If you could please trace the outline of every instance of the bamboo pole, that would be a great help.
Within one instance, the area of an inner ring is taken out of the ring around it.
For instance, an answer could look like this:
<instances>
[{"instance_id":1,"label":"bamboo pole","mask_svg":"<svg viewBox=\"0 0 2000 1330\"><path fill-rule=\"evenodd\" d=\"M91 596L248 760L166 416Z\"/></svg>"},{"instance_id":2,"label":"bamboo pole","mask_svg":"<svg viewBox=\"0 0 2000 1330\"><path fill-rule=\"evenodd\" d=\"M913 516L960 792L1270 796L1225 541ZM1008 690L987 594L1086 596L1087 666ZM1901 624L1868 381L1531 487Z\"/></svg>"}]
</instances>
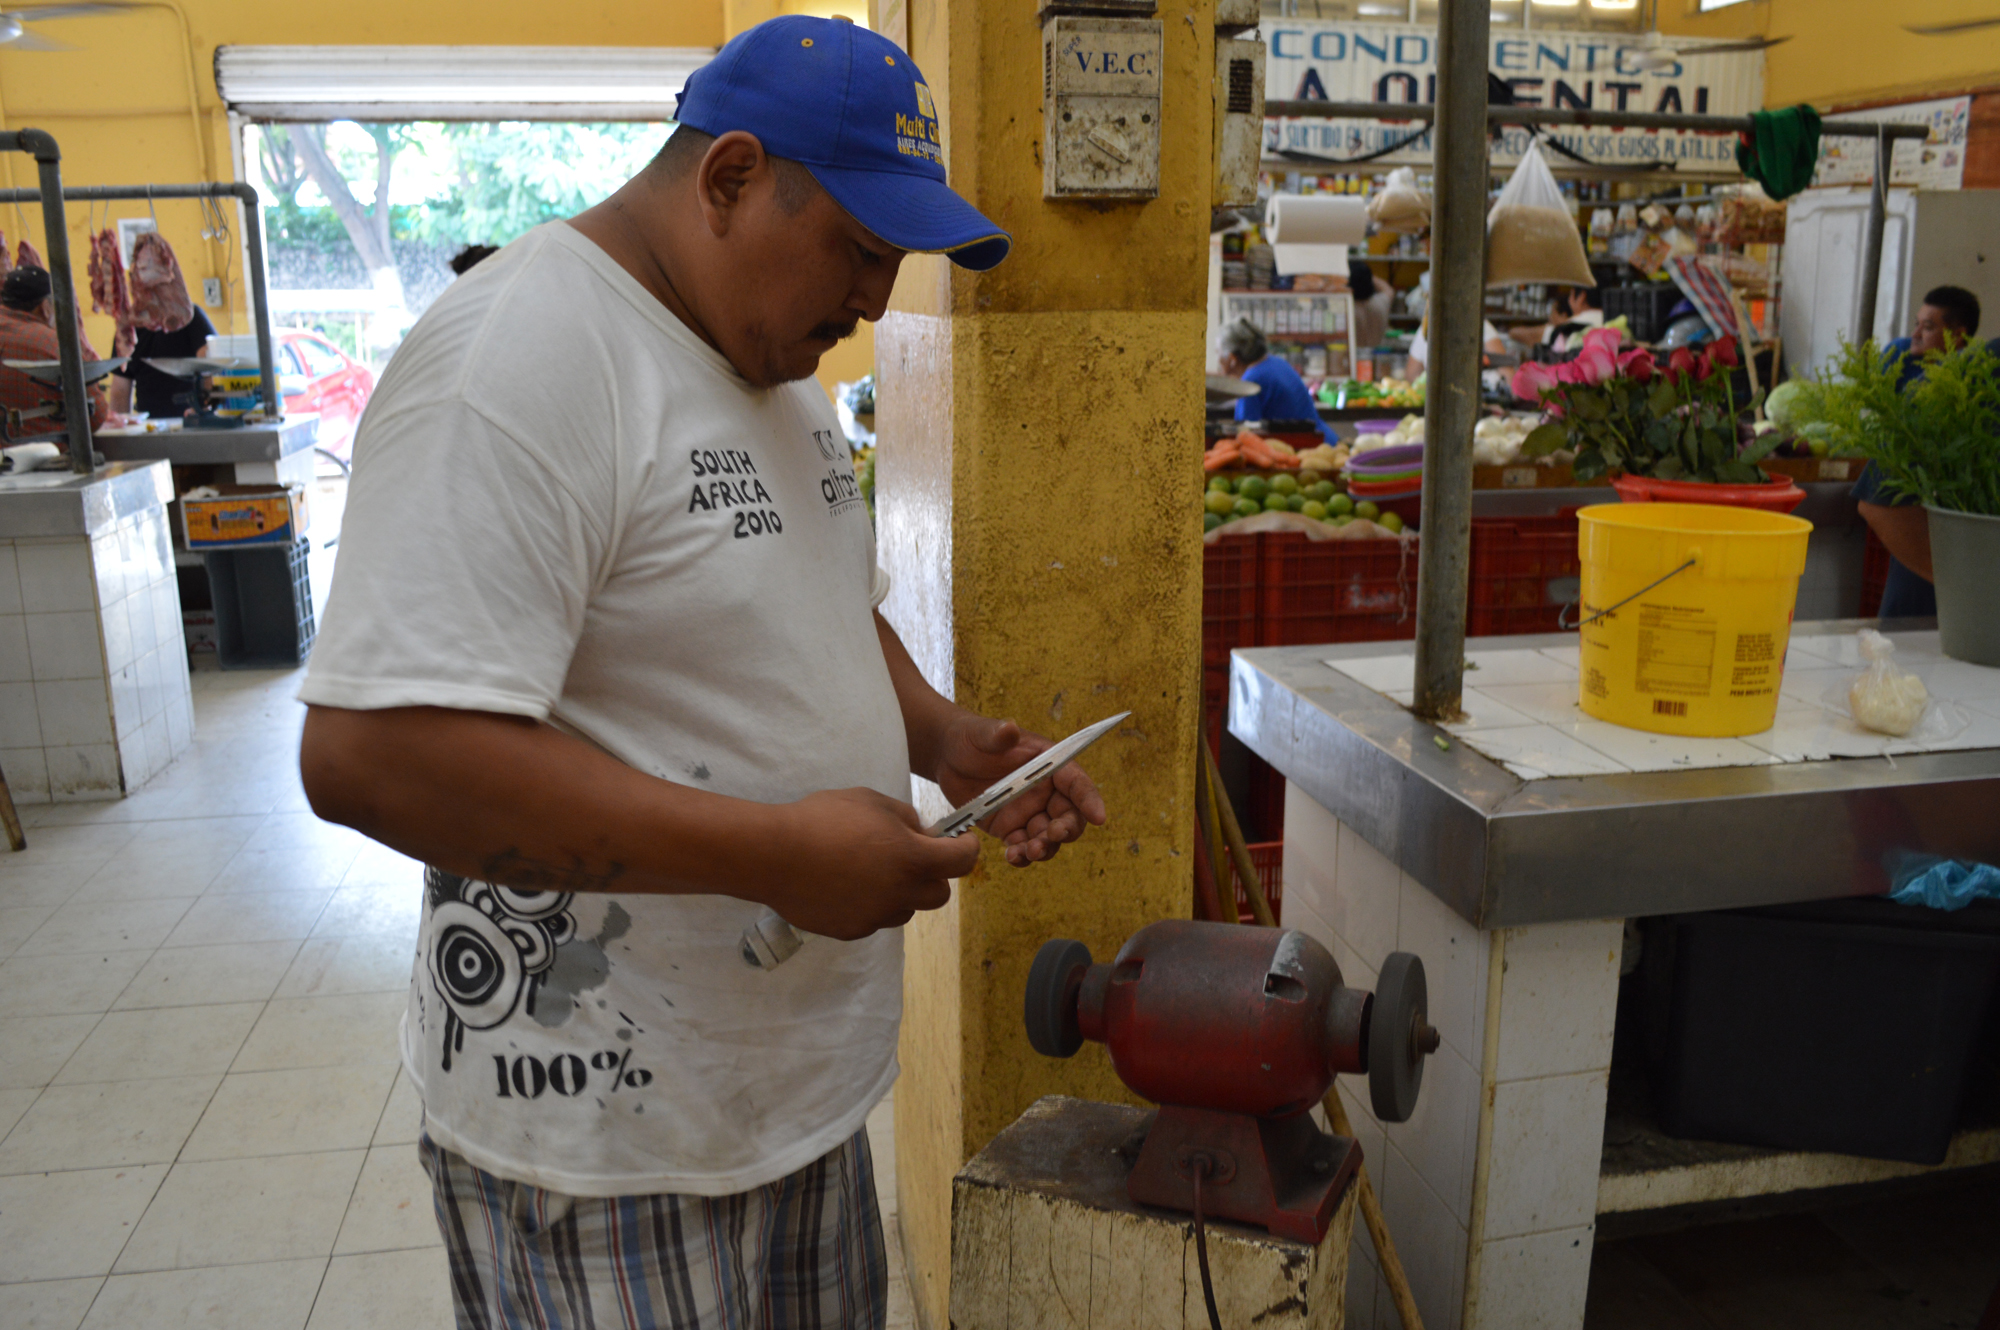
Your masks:
<instances>
[{"instance_id":1,"label":"bamboo pole","mask_svg":"<svg viewBox=\"0 0 2000 1330\"><path fill-rule=\"evenodd\" d=\"M1377 1254L1379 1264L1404 1330L1422 1330L1422 1320L1376 1193L1364 1162L1357 1171L1356 1182L1359 1192L1359 1207ZM1323 1102L1329 1123L1337 1135L1352 1137L1353 1131L1336 1087L1329 1090Z\"/></svg>"},{"instance_id":2,"label":"bamboo pole","mask_svg":"<svg viewBox=\"0 0 2000 1330\"><path fill-rule=\"evenodd\" d=\"M1265 927L1277 927L1277 921L1247 848L1245 838L1226 791L1222 786L1214 756L1204 741L1201 746L1205 781L1221 823L1222 835L1237 874L1242 880L1257 923Z\"/></svg>"},{"instance_id":3,"label":"bamboo pole","mask_svg":"<svg viewBox=\"0 0 2000 1330\"><path fill-rule=\"evenodd\" d=\"M1357 1170L1356 1181L1360 1209L1377 1253L1378 1260L1404 1330L1422 1330L1422 1319L1364 1162ZM1208 795L1212 812L1218 794L1223 833L1228 839L1228 848L1243 873L1252 905L1262 926L1275 926L1275 918L1249 857L1243 834L1227 795L1213 775L1213 757L1204 741L1201 745L1203 761L1198 771L1198 784ZM1352 1127L1339 1097L1338 1087L1330 1088L1323 1102L1331 1126L1338 1135L1353 1138Z\"/></svg>"},{"instance_id":4,"label":"bamboo pole","mask_svg":"<svg viewBox=\"0 0 2000 1330\"><path fill-rule=\"evenodd\" d=\"M1218 922L1235 922L1234 893L1230 884L1218 807L1216 784L1209 775L1209 763L1205 760L1198 763L1196 772L1198 811L1208 853L1208 861L1215 893ZM1201 745L1203 757L1208 758L1205 740Z\"/></svg>"}]
</instances>

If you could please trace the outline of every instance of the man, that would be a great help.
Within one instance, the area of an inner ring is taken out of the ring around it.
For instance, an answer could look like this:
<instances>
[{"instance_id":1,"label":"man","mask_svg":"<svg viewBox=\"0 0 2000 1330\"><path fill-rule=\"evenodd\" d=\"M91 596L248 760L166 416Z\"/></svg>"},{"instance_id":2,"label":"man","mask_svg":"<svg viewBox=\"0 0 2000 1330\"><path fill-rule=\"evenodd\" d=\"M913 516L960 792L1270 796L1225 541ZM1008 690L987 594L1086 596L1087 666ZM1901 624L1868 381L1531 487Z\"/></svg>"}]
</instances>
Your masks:
<instances>
[{"instance_id":1,"label":"man","mask_svg":"<svg viewBox=\"0 0 2000 1330\"><path fill-rule=\"evenodd\" d=\"M113 409L123 413L136 411L158 419L180 419L190 407L180 400L195 391L194 379L171 375L148 363L154 358L201 358L207 354L208 344L216 331L201 307L193 305L191 319L182 328L165 333L124 323L114 331L114 354L130 357L125 367L112 375L111 402Z\"/></svg>"},{"instance_id":2,"label":"man","mask_svg":"<svg viewBox=\"0 0 2000 1330\"><path fill-rule=\"evenodd\" d=\"M1869 463L1851 491L1862 516L1891 556L1879 612L1881 618L1922 618L1936 615L1927 514L1921 506L1909 500L1889 500L1881 493L1882 475L1877 465ZM1977 333L1981 315L1979 300L1973 293L1957 286L1940 286L1925 294L1909 337L1890 341L1886 353L1901 359L1901 385L1906 389L1924 377L1924 357L1970 342Z\"/></svg>"},{"instance_id":3,"label":"man","mask_svg":"<svg viewBox=\"0 0 2000 1330\"><path fill-rule=\"evenodd\" d=\"M49 272L39 267L23 266L12 269L0 286L0 360L32 360L53 361L60 358ZM60 435L67 429L60 412L62 399L61 388L40 383L20 371L0 366L0 409L25 413L17 428L10 425L5 432L9 441ZM102 425L106 417L106 397L101 387L88 387L93 430Z\"/></svg>"},{"instance_id":4,"label":"man","mask_svg":"<svg viewBox=\"0 0 2000 1330\"><path fill-rule=\"evenodd\" d=\"M982 270L1004 258L1009 237L946 187L932 95L900 48L845 21L784 16L737 36L687 83L673 135L656 161L596 208L529 233L447 288L403 342L362 420L338 574L308 680L301 768L315 809L431 864L402 1045L425 1106L422 1159L433 1180L460 1326L882 1327L886 1267L863 1119L895 1080L903 922L949 900L949 881L974 867L977 838L926 838L909 800L912 771L961 803L1047 744L958 707L932 689L878 612L888 584L830 403L810 378L821 355L885 308L904 253L929 250ZM1073 763L988 823L1016 867L1043 860L1105 816L1100 795ZM745 967L738 938L766 905L819 938L771 973Z\"/></svg>"},{"instance_id":5,"label":"man","mask_svg":"<svg viewBox=\"0 0 2000 1330\"><path fill-rule=\"evenodd\" d=\"M1548 323L1542 325L1526 324L1509 329L1509 335L1513 340L1530 346L1546 342L1556 351L1568 350L1572 338L1592 327L1602 326L1605 320L1599 304L1600 297L1594 288L1575 287L1571 288L1557 288Z\"/></svg>"},{"instance_id":6,"label":"man","mask_svg":"<svg viewBox=\"0 0 2000 1330\"><path fill-rule=\"evenodd\" d=\"M1257 385L1258 394L1236 400L1235 418L1240 421L1314 421L1329 444L1337 441L1337 435L1322 421L1311 393L1295 369L1285 360L1268 354L1268 345L1262 333L1244 318L1225 326L1219 335L1221 369L1224 374Z\"/></svg>"},{"instance_id":7,"label":"man","mask_svg":"<svg viewBox=\"0 0 2000 1330\"><path fill-rule=\"evenodd\" d=\"M1355 318L1355 345L1364 356L1381 344L1388 327L1394 289L1386 278L1377 279L1370 261L1352 256L1361 252L1357 249L1350 252L1348 273Z\"/></svg>"}]
</instances>

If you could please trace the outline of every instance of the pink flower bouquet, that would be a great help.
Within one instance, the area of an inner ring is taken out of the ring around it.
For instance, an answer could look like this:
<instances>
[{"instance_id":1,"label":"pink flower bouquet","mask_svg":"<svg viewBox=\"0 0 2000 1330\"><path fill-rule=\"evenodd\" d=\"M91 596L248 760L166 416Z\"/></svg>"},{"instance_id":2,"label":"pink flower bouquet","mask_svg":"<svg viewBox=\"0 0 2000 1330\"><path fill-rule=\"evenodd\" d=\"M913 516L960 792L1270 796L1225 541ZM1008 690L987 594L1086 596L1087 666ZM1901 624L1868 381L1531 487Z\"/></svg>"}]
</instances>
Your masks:
<instances>
[{"instance_id":1,"label":"pink flower bouquet","mask_svg":"<svg viewBox=\"0 0 2000 1330\"><path fill-rule=\"evenodd\" d=\"M1725 337L1697 353L1684 347L1673 352L1663 369L1645 348L1624 348L1620 332L1599 328L1587 333L1580 354L1560 365L1524 364L1511 379L1515 396L1540 404L1549 419L1526 438L1524 452L1540 457L1567 447L1575 452L1574 475L1583 481L1614 471L1653 478L1751 484L1767 478L1755 463L1779 443L1776 433L1740 446L1727 370L1740 362L1734 337Z\"/></svg>"}]
</instances>

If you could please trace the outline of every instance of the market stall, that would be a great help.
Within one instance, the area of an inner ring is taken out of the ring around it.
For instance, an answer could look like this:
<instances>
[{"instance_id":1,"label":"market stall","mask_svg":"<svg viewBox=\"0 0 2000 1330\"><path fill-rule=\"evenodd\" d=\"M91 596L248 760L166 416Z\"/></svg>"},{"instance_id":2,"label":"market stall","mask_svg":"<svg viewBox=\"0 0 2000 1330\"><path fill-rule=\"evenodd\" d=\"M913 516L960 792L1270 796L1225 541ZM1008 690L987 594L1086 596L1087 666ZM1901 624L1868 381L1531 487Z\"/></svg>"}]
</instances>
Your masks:
<instances>
[{"instance_id":1,"label":"market stall","mask_svg":"<svg viewBox=\"0 0 2000 1330\"><path fill-rule=\"evenodd\" d=\"M1630 245L1642 269L1674 278L1603 302L1628 336L1532 362L1498 394L1473 357L1430 369L1426 416L1391 427L1430 437L1420 455L1399 455L1417 530L1374 542L1268 529L1285 516L1214 512L1204 624L1208 689L1247 755L1234 764L1264 835L1282 826L1285 918L1334 944L1344 970L1395 946L1435 956L1452 1022L1435 1118L1362 1136L1407 1183L1389 1209L1392 1227L1436 1235L1448 1255L1415 1282L1427 1322L1486 1324L1532 1286L1540 1324L1580 1322L1595 1235L1645 1213L2000 1161L2000 1103L1982 1090L1979 1016L1992 996L1990 965L1968 979L1970 997L1940 1013L1895 1005L1895 1033L1948 1028L1956 1044L1926 1065L1946 1072L1938 1086L1844 1077L1841 1095L1753 1094L1749 1109L1716 1089L1717 1046L1751 1037L1693 1014L1779 1004L1769 987L1717 988L1718 955L1813 967L1820 941L1920 956L1926 946L1993 951L1992 919L1862 918L1814 903L1901 886L1907 856L1991 864L2000 854L1983 811L2000 791L2000 674L1917 624L1891 642L1930 682L1924 729L1879 733L1853 700L1867 539L1848 491L1861 463L1833 448L1777 448L1749 409L1773 383L1780 300L1769 238L1780 224L1763 206L1708 189L1705 198L1658 199ZM1611 597L1581 556L1577 509L1696 495L1612 492L1675 484L1684 445L1686 477L1736 501L1792 510L1787 597L1771 650L1735 642L1728 665L1709 665L1722 631L1697 608L1646 592L1682 570L1665 562ZM1605 719L1590 629L1636 598L1623 619L1654 682L1656 722ZM1854 1032L1786 1012L1758 1060L1812 1085ZM1488 107L1491 122L1736 132L1749 122L1710 116ZM1673 731L1697 672L1701 689L1767 696L1776 716L1742 728ZM1501 456L1466 423L1440 420L1439 398L1477 403L1483 393L1536 427ZM1882 249L1887 171L1879 170L1856 287L1869 295L1842 334L1866 336ZM1699 352L1661 343L1668 290L1696 306L1710 332ZM1450 162L1439 144L1438 200L1489 178L1483 143ZM1481 285L1439 299L1444 332L1476 344ZM1390 113L1373 104L1268 101L1270 116L1359 118ZM1910 126L1828 125L1825 132L1873 139L1878 169ZM1352 493L1369 425L1359 423L1334 485ZM1608 250L1620 221L1593 247L1591 207L1571 221L1582 248ZM1250 552L1230 552L1236 524L1262 524ZM1794 913L1739 925L1737 910L1781 905ZM1395 119L1429 121L1433 107L1396 105ZM1638 444L1654 420L1672 420L1672 436ZM1470 246L1439 255L1442 266L1478 257Z\"/></svg>"},{"instance_id":2,"label":"market stall","mask_svg":"<svg viewBox=\"0 0 2000 1330\"><path fill-rule=\"evenodd\" d=\"M274 359L258 193L248 183L64 187L52 162L36 190L0 190L0 203L37 203L53 228L62 226L63 202L237 201L246 245L256 358L158 362L157 368L193 383L192 404L185 419L139 420L81 433L90 441L81 447L71 426L71 465L88 476L100 456L114 463L162 460L172 465L171 528L174 563L192 576L191 608L213 615L210 639L225 667L297 665L311 649L314 617L304 561L308 550L306 492L312 484L317 418L309 413L286 418ZM124 267L109 260L118 242L106 231L93 254L93 300L126 307ZM66 247L60 254L51 239L50 264L59 290L73 291ZM162 278L172 287L182 281L168 250ZM190 304L184 291L167 291L168 303ZM66 353L62 369L67 400L71 371ZM191 521L190 498L208 522ZM75 392L82 398L80 357Z\"/></svg>"}]
</instances>

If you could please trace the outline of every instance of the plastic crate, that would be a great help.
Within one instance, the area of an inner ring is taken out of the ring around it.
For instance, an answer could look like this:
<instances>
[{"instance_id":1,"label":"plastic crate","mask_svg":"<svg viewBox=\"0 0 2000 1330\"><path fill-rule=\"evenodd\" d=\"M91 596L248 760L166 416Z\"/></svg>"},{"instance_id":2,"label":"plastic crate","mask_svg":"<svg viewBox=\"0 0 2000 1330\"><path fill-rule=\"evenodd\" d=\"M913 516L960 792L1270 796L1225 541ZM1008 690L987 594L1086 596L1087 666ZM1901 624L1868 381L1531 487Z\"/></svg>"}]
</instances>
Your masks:
<instances>
[{"instance_id":1,"label":"plastic crate","mask_svg":"<svg viewBox=\"0 0 2000 1330\"><path fill-rule=\"evenodd\" d=\"M1572 508L1556 516L1472 520L1469 564L1467 634L1473 637L1561 631L1559 620L1564 605L1576 603L1581 591L1577 512Z\"/></svg>"},{"instance_id":2,"label":"plastic crate","mask_svg":"<svg viewBox=\"0 0 2000 1330\"><path fill-rule=\"evenodd\" d=\"M1282 876L1283 840L1251 843L1246 846L1276 920L1282 924ZM1240 923L1256 924L1248 892L1234 866L1233 856L1224 854L1228 880L1232 886L1234 904Z\"/></svg>"},{"instance_id":3,"label":"plastic crate","mask_svg":"<svg viewBox=\"0 0 2000 1330\"><path fill-rule=\"evenodd\" d=\"M1943 1161L1960 1118L1980 1039L2000 981L2000 904L1983 901L1955 914L1867 898L1763 909L1673 916L1649 920L1644 939L1640 978L1654 1108L1663 1131L1676 1137L1933 1164Z\"/></svg>"},{"instance_id":4,"label":"plastic crate","mask_svg":"<svg viewBox=\"0 0 2000 1330\"><path fill-rule=\"evenodd\" d=\"M1257 593L1263 536L1227 537L1204 545L1202 652L1204 730L1212 749L1219 750L1226 709L1230 652L1235 648L1259 645L1258 632L1259 605Z\"/></svg>"},{"instance_id":5,"label":"plastic crate","mask_svg":"<svg viewBox=\"0 0 2000 1330\"><path fill-rule=\"evenodd\" d=\"M210 551L203 554L215 615L217 663L224 669L262 669L295 668L307 663L317 631L308 568L309 541L301 541L285 546Z\"/></svg>"},{"instance_id":6,"label":"plastic crate","mask_svg":"<svg viewBox=\"0 0 2000 1330\"><path fill-rule=\"evenodd\" d=\"M1257 631L1260 645L1272 646L1412 639L1415 632L1418 555L1417 539L1312 541L1304 535L1275 533L1264 536L1261 582L1257 591L1261 611Z\"/></svg>"},{"instance_id":7,"label":"plastic crate","mask_svg":"<svg viewBox=\"0 0 2000 1330\"><path fill-rule=\"evenodd\" d=\"M1264 538L1260 536L1228 537L1204 545L1203 588L1203 665L1227 668L1230 651L1237 647L1258 645L1257 630L1259 615L1258 589Z\"/></svg>"},{"instance_id":8,"label":"plastic crate","mask_svg":"<svg viewBox=\"0 0 2000 1330\"><path fill-rule=\"evenodd\" d=\"M1857 614L1864 619L1878 617L1892 558L1871 527L1866 531L1860 600Z\"/></svg>"},{"instance_id":9,"label":"plastic crate","mask_svg":"<svg viewBox=\"0 0 2000 1330\"><path fill-rule=\"evenodd\" d=\"M1657 342L1666 332L1669 313L1682 297L1678 286L1671 282L1605 288L1600 291L1606 321L1625 315L1632 337L1639 342Z\"/></svg>"}]
</instances>

